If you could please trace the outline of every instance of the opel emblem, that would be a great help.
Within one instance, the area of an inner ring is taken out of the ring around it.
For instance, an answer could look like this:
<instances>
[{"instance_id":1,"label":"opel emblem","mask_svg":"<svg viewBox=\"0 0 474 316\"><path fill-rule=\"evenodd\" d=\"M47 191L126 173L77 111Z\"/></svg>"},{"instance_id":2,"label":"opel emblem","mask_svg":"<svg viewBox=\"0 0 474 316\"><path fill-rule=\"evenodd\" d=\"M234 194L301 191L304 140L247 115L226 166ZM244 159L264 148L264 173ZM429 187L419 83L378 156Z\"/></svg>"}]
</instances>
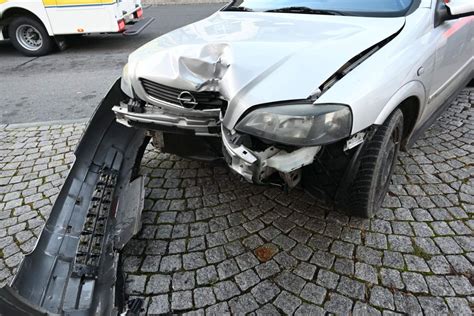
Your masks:
<instances>
[{"instance_id":1,"label":"opel emblem","mask_svg":"<svg viewBox=\"0 0 474 316\"><path fill-rule=\"evenodd\" d=\"M188 91L184 91L180 93L177 99L179 101L180 105L184 107L189 109L193 109L198 103L195 97Z\"/></svg>"}]
</instances>

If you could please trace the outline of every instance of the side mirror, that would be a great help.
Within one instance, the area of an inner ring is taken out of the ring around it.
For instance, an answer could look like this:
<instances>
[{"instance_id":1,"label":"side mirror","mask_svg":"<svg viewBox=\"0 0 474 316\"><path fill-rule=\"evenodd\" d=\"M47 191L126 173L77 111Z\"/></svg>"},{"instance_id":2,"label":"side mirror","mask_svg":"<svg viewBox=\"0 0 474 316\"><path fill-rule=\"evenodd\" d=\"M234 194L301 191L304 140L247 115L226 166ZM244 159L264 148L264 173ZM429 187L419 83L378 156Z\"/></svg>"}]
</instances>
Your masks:
<instances>
[{"instance_id":1,"label":"side mirror","mask_svg":"<svg viewBox=\"0 0 474 316\"><path fill-rule=\"evenodd\" d=\"M443 23L444 21L456 19L468 16L474 15L474 0L441 0L437 2L436 14L435 19L435 27Z\"/></svg>"},{"instance_id":2,"label":"side mirror","mask_svg":"<svg viewBox=\"0 0 474 316\"><path fill-rule=\"evenodd\" d=\"M445 3L446 7L448 8L449 14L452 19L454 19L471 15L474 15L474 1L472 0L449 0L449 1Z\"/></svg>"}]
</instances>

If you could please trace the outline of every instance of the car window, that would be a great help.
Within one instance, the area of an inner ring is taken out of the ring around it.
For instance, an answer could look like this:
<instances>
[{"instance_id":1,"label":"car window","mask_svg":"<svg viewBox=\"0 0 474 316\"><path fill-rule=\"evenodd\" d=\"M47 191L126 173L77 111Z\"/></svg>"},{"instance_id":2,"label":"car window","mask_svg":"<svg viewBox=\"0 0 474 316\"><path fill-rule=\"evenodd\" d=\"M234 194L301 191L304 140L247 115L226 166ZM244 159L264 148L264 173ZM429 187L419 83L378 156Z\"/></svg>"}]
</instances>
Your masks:
<instances>
[{"instance_id":1,"label":"car window","mask_svg":"<svg viewBox=\"0 0 474 316\"><path fill-rule=\"evenodd\" d=\"M413 4L414 0L326 0L238 0L233 2L224 10L255 11L259 12L280 10L280 12L284 12L283 8L306 8L314 10L312 13L316 14L326 11L339 12L345 15L372 16L403 16L408 12ZM311 13L308 9L305 13Z\"/></svg>"}]
</instances>

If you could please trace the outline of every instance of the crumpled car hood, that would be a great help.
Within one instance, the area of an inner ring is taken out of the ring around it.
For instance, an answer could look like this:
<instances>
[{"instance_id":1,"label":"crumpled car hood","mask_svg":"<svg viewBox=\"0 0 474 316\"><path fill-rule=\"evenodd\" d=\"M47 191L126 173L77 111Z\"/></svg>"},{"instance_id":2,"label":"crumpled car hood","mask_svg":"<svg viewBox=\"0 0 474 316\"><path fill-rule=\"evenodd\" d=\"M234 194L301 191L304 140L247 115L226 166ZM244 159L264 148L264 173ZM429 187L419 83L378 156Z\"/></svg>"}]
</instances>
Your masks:
<instances>
[{"instance_id":1,"label":"crumpled car hood","mask_svg":"<svg viewBox=\"0 0 474 316\"><path fill-rule=\"evenodd\" d=\"M233 128L240 116L251 107L260 104L281 101L307 98L323 83L349 60L363 51L399 31L405 23L405 18L377 18L269 13L231 12L217 12L210 17L171 32L148 43L130 55L129 62L129 72L133 86L139 96L144 93L137 78L145 78L162 84L192 91L219 91L223 97L230 102L223 122L225 127Z\"/></svg>"}]
</instances>

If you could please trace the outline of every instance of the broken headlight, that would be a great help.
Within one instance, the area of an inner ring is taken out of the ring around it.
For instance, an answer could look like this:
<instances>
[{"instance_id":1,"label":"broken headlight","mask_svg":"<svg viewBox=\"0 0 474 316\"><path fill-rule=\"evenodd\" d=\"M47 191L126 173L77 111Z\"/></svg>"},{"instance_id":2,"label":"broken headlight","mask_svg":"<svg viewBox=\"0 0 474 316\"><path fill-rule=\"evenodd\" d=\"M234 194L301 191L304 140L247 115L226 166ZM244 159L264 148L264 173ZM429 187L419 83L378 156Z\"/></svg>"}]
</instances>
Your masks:
<instances>
[{"instance_id":1,"label":"broken headlight","mask_svg":"<svg viewBox=\"0 0 474 316\"><path fill-rule=\"evenodd\" d=\"M303 103L299 103L277 106L265 107L254 110L244 117L236 126L236 130L267 140L289 145L302 146L313 146L331 143L350 136L352 124L352 116L350 108L348 106L336 104L324 104L316 105L309 103L307 104Z\"/></svg>"}]
</instances>

